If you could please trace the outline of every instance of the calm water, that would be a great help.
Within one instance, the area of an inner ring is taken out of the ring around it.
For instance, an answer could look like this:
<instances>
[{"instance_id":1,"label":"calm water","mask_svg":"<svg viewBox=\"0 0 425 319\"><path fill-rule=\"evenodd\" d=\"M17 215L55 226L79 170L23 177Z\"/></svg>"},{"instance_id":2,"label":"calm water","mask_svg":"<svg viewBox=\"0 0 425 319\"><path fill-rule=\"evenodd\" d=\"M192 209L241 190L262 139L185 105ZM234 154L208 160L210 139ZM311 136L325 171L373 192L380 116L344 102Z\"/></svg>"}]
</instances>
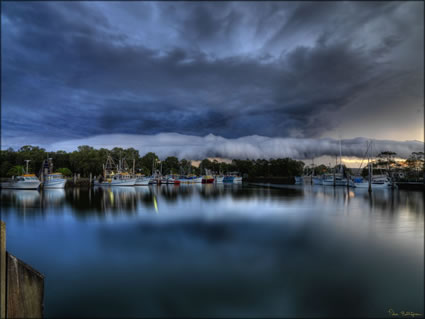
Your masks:
<instances>
[{"instance_id":1,"label":"calm water","mask_svg":"<svg viewBox=\"0 0 425 319\"><path fill-rule=\"evenodd\" d=\"M7 247L10 252L45 274L45 315L53 317L160 316L277 316L281 317L342 316L388 316L388 309L424 313L424 203L421 192L377 190L371 196L364 190L315 186L289 186L281 189L236 185L183 185L177 186L81 189L30 191L2 190L1 195L1 217L7 224Z\"/></svg>"}]
</instances>

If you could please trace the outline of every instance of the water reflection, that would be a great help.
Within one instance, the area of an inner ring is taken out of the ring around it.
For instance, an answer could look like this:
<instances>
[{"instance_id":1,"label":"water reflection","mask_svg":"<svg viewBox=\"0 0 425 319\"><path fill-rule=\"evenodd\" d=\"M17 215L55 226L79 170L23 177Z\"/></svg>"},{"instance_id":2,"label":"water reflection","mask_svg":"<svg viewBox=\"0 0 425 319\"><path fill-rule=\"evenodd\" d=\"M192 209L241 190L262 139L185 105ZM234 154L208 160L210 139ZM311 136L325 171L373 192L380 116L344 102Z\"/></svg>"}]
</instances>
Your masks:
<instances>
[{"instance_id":1,"label":"water reflection","mask_svg":"<svg viewBox=\"0 0 425 319\"><path fill-rule=\"evenodd\" d=\"M283 186L279 188L272 188L257 186L244 186L240 184L233 185L196 184L176 186L172 185L124 187L96 187L92 189L73 188L69 189L33 190L1 190L2 209L7 212L10 207L19 212L34 210L44 211L50 209L57 209L66 205L72 208L73 213L81 216L94 214L100 216L106 212L120 214L133 214L142 209L154 209L154 198L158 204L175 205L179 202L190 202L194 199L211 202L226 198L230 198L233 202L244 201L264 201L282 203L297 203L308 202L315 205L327 205L333 207L343 207L347 209L351 206L372 212L377 210L389 215L396 215L404 210L412 214L424 214L424 203L421 192L413 192L381 189L375 190L370 194L364 189L352 189L315 186Z\"/></svg>"},{"instance_id":2,"label":"water reflection","mask_svg":"<svg viewBox=\"0 0 425 319\"><path fill-rule=\"evenodd\" d=\"M2 216L8 225L9 249L46 275L45 311L48 317L78 316L83 317L201 316L208 317L223 316L290 317L335 316L384 317L389 307L423 313L423 273L424 205L422 193L394 190L377 190L370 194L365 190L302 185L267 188L258 186L198 184L125 187L98 187L91 189L75 189L40 191L2 190L1 197ZM20 223L30 215L32 223Z\"/></svg>"}]
</instances>

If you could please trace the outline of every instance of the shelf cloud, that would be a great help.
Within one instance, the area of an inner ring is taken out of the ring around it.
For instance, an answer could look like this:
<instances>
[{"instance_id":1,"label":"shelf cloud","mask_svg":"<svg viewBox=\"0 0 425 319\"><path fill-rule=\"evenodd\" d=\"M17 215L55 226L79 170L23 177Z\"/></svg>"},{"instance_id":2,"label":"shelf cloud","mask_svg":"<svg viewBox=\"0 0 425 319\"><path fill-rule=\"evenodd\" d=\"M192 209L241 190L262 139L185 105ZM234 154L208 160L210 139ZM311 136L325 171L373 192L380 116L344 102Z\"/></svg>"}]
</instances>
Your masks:
<instances>
[{"instance_id":1,"label":"shelf cloud","mask_svg":"<svg viewBox=\"0 0 425 319\"><path fill-rule=\"evenodd\" d=\"M112 149L113 147L134 148L142 155L148 152L154 152L162 159L168 156L198 160L208 157L218 157L232 159L244 159L277 158L288 157L301 160L324 156L340 155L340 141L335 139L283 138L274 138L255 135L236 138L226 138L210 134L202 137L170 133L161 133L152 135L116 134L95 136L87 138L71 140L44 146L51 151L62 150L71 151L82 145L88 145L98 148ZM397 153L397 157L406 158L413 152L423 151L425 143L418 141L373 140L372 155L376 156L379 152L390 150ZM341 140L341 149L343 156L364 157L366 150L366 143L368 139L361 137Z\"/></svg>"}]
</instances>

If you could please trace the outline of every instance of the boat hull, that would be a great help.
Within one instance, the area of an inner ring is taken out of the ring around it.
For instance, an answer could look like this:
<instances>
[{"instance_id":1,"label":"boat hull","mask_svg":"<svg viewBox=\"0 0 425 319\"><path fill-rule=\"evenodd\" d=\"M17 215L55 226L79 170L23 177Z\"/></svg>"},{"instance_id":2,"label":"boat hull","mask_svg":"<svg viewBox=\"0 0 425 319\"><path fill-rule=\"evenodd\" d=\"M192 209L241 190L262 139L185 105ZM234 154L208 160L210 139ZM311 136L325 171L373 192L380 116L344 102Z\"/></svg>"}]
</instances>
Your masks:
<instances>
[{"instance_id":1,"label":"boat hull","mask_svg":"<svg viewBox=\"0 0 425 319\"><path fill-rule=\"evenodd\" d=\"M48 189L61 189L65 188L65 187L67 180L65 179L56 179L54 180L49 180L44 182L43 184L43 188Z\"/></svg>"},{"instance_id":2,"label":"boat hull","mask_svg":"<svg viewBox=\"0 0 425 319\"><path fill-rule=\"evenodd\" d=\"M242 177L234 177L233 183L242 183Z\"/></svg>"},{"instance_id":3,"label":"boat hull","mask_svg":"<svg viewBox=\"0 0 425 319\"><path fill-rule=\"evenodd\" d=\"M1 184L1 188L4 189L24 189L29 190L34 189L32 190L38 189L41 183L40 181L26 181L22 182L6 182Z\"/></svg>"},{"instance_id":4,"label":"boat hull","mask_svg":"<svg viewBox=\"0 0 425 319\"><path fill-rule=\"evenodd\" d=\"M208 183L214 183L214 178L210 178L206 179L202 179L202 183L205 183L203 184Z\"/></svg>"},{"instance_id":5,"label":"boat hull","mask_svg":"<svg viewBox=\"0 0 425 319\"><path fill-rule=\"evenodd\" d=\"M372 189L387 188L391 188L392 185L391 184L387 182L381 183L373 183L372 181L371 185ZM369 187L369 183L367 182L363 182L359 183L354 183L354 187L359 188L367 188Z\"/></svg>"},{"instance_id":6,"label":"boat hull","mask_svg":"<svg viewBox=\"0 0 425 319\"><path fill-rule=\"evenodd\" d=\"M136 180L135 178L131 179L117 180L112 180L110 185L113 186L135 186Z\"/></svg>"},{"instance_id":7,"label":"boat hull","mask_svg":"<svg viewBox=\"0 0 425 319\"><path fill-rule=\"evenodd\" d=\"M148 177L140 177L142 178L137 178L135 184L135 186L145 186L149 185L151 179Z\"/></svg>"},{"instance_id":8,"label":"boat hull","mask_svg":"<svg viewBox=\"0 0 425 319\"><path fill-rule=\"evenodd\" d=\"M225 176L223 179L223 183L233 183L234 179L234 177L232 176Z\"/></svg>"},{"instance_id":9,"label":"boat hull","mask_svg":"<svg viewBox=\"0 0 425 319\"><path fill-rule=\"evenodd\" d=\"M215 182L218 183L223 183L224 176L218 176L215 178Z\"/></svg>"}]
</instances>

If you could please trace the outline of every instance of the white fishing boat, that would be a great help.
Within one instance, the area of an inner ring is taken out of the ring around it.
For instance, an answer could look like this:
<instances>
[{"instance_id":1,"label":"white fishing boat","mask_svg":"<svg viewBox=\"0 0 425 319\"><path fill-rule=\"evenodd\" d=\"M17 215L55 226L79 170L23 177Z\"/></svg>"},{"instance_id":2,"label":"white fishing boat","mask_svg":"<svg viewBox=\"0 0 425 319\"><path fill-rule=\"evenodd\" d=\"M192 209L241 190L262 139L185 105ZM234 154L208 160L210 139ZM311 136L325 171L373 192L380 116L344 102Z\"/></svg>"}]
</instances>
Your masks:
<instances>
[{"instance_id":1,"label":"white fishing boat","mask_svg":"<svg viewBox=\"0 0 425 319\"><path fill-rule=\"evenodd\" d=\"M138 186L144 186L149 185L151 178L151 177L140 175L136 175L136 180L135 185Z\"/></svg>"},{"instance_id":2,"label":"white fishing boat","mask_svg":"<svg viewBox=\"0 0 425 319\"><path fill-rule=\"evenodd\" d=\"M224 176L220 175L221 176L215 176L215 183L223 183Z\"/></svg>"},{"instance_id":3,"label":"white fishing boat","mask_svg":"<svg viewBox=\"0 0 425 319\"><path fill-rule=\"evenodd\" d=\"M371 185L372 189L381 188L391 188L393 184L392 183L391 179L387 176L373 176L371 180ZM369 186L369 181L366 179L355 178L354 183L354 187L359 188L368 188Z\"/></svg>"},{"instance_id":4,"label":"white fishing boat","mask_svg":"<svg viewBox=\"0 0 425 319\"><path fill-rule=\"evenodd\" d=\"M53 188L57 189L61 189L65 188L65 185L67 181L63 176L61 173L53 173L46 175L44 178L43 184L43 188L49 189Z\"/></svg>"},{"instance_id":5,"label":"white fishing boat","mask_svg":"<svg viewBox=\"0 0 425 319\"><path fill-rule=\"evenodd\" d=\"M343 177L343 175L339 173L340 174L335 174L335 183L334 180L334 176L332 175L327 175L322 181L323 185L328 186L347 186L347 183L349 183L349 186L353 186L353 182L352 181L348 181L347 178Z\"/></svg>"},{"instance_id":6,"label":"white fishing boat","mask_svg":"<svg viewBox=\"0 0 425 319\"><path fill-rule=\"evenodd\" d=\"M10 181L2 183L1 186L2 189L24 189L28 190L33 189L38 189L41 183L39 179L37 178L35 174L24 174L24 175L13 177Z\"/></svg>"},{"instance_id":7,"label":"white fishing boat","mask_svg":"<svg viewBox=\"0 0 425 319\"><path fill-rule=\"evenodd\" d=\"M110 185L113 186L134 186L136 183L137 178L133 178L129 173L123 172L124 173L120 173L114 174L111 180Z\"/></svg>"},{"instance_id":8,"label":"white fishing boat","mask_svg":"<svg viewBox=\"0 0 425 319\"><path fill-rule=\"evenodd\" d=\"M240 176L235 176L233 182L234 183L242 183L242 177Z\"/></svg>"}]
</instances>

